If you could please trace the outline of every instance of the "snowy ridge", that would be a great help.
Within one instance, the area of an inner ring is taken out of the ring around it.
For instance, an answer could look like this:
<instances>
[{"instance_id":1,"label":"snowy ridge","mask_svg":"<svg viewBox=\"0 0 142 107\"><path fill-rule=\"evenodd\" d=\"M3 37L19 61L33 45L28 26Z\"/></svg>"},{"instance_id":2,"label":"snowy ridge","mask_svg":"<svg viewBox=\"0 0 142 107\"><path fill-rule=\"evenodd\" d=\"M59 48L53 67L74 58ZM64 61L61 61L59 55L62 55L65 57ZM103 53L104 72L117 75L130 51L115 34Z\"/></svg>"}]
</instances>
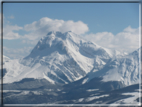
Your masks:
<instances>
[{"instance_id":1,"label":"snowy ridge","mask_svg":"<svg viewBox=\"0 0 142 107\"><path fill-rule=\"evenodd\" d=\"M127 55L120 57L116 57L112 59L106 64L105 65L102 69L97 71L98 70L92 70L92 72L89 72L87 77L86 75L86 79L85 77L82 84L89 82L92 78L97 77L103 77L103 82L114 81L120 81L125 85L127 86L130 85L139 83L139 76L140 72L139 65L139 53L140 49L137 50ZM84 80L88 79L87 80L87 81Z\"/></svg>"},{"instance_id":2,"label":"snowy ridge","mask_svg":"<svg viewBox=\"0 0 142 107\"><path fill-rule=\"evenodd\" d=\"M132 92L130 93L122 93L122 95L132 95L132 97L122 99L115 102L112 104L138 104L138 101L135 99L139 98L139 95L141 95L137 92Z\"/></svg>"},{"instance_id":3,"label":"snowy ridge","mask_svg":"<svg viewBox=\"0 0 142 107\"><path fill-rule=\"evenodd\" d=\"M115 81L113 80L121 81L128 85L134 83L136 83L138 79L137 74L138 76L138 71L137 54L133 55L134 54L125 56L119 52L115 50L112 50L104 48L92 42L88 41L87 41L78 35L77 35L72 32L67 32L63 33L59 32L49 32L46 36L42 37L32 51L28 56L20 60L11 60L5 57L5 60L9 60L5 63L4 62L4 67L7 71L6 75L4 77L4 83L11 83L17 81L19 81L25 78L43 79L43 78L47 80L52 84L58 83L65 84L76 81L86 76L87 75L92 75L82 82L84 84L90 80L92 78L96 76L103 76L104 80L102 81ZM104 67L109 67L108 71L102 72L101 74L100 70L104 69ZM100 75L95 73L100 72ZM129 61L131 66L129 68ZM123 62L124 63L124 67L122 67ZM116 74L117 76L119 78L116 78ZM133 68L132 70L130 69ZM135 74L133 73L136 72Z\"/></svg>"}]
</instances>

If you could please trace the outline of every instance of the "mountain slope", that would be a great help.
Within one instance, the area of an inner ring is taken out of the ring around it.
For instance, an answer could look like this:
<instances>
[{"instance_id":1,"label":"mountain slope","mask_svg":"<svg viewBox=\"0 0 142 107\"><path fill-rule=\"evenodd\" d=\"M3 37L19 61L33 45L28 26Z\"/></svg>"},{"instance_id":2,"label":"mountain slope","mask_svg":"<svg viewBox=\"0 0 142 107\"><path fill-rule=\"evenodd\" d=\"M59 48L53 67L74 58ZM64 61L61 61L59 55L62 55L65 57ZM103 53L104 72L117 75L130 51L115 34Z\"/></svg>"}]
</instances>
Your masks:
<instances>
[{"instance_id":1,"label":"mountain slope","mask_svg":"<svg viewBox=\"0 0 142 107\"><path fill-rule=\"evenodd\" d=\"M83 77L89 72L90 72L92 68L96 65L95 69L97 70L101 68L106 64L108 60L114 56L115 56L113 52L108 49L103 48L95 44L96 43L89 42L83 39L79 36L75 34L72 32L60 33L62 32L50 32L40 40L32 51L30 55L19 61L17 60L12 60L3 66L7 69L8 73L4 76L4 83L7 83L21 80L24 78L31 78L40 79L44 78L54 84L56 82L63 84L75 81Z\"/></svg>"},{"instance_id":2,"label":"mountain slope","mask_svg":"<svg viewBox=\"0 0 142 107\"><path fill-rule=\"evenodd\" d=\"M139 55L140 49L137 49L137 50L129 54L124 56L111 59L101 70L93 72L95 71L93 70L90 72L88 74L82 81L82 84L84 84L88 82L92 79L96 77L100 77L104 78L102 80L103 82L114 81L118 81L122 83L126 86L138 83L140 82L140 64L139 66L140 61L140 57Z\"/></svg>"},{"instance_id":3,"label":"mountain slope","mask_svg":"<svg viewBox=\"0 0 142 107\"><path fill-rule=\"evenodd\" d=\"M4 77L4 83L12 83L18 81L20 81L25 78L41 79L45 79L52 84L56 84L57 83L62 84L66 84L79 80L84 77L86 77L82 84L83 84L91 80L92 78L97 77L103 77L103 81L120 81L126 85L128 85L139 82L138 81L138 60L137 53L130 54L125 56L119 52L117 51L107 49L100 46L92 42L87 41L78 35L77 35L72 32L60 33L62 32L49 32L46 36L42 37L32 51L28 56L20 60L14 59L16 60L10 60L5 63L4 62L4 67L7 71Z\"/></svg>"}]
</instances>

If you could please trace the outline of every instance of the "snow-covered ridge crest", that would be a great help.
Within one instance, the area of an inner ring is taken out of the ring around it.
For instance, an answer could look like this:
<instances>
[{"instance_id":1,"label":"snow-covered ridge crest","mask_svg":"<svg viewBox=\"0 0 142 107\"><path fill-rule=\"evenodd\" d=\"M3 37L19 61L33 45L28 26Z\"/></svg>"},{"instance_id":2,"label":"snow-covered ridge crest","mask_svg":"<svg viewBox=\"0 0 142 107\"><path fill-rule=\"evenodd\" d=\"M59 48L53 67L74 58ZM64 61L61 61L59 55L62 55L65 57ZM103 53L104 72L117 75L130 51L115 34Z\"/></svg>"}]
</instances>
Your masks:
<instances>
[{"instance_id":1,"label":"snow-covered ridge crest","mask_svg":"<svg viewBox=\"0 0 142 107\"><path fill-rule=\"evenodd\" d=\"M53 32L50 32L45 36L41 38L35 47L32 51L30 55L24 58L25 59L34 59L34 60L38 58L38 57L41 58L41 57L50 55L50 54L55 52L60 54L61 55L66 55L71 57L79 55L81 57L79 58L82 62L81 58L82 56L86 58L93 59L97 57L101 58L102 59L108 59L117 55L116 54L114 51L112 51L109 49L104 48L92 42L88 41L87 41L80 36L75 34L76 33L71 32L71 31L63 33L59 32L51 31Z\"/></svg>"},{"instance_id":2,"label":"snow-covered ridge crest","mask_svg":"<svg viewBox=\"0 0 142 107\"><path fill-rule=\"evenodd\" d=\"M120 52L113 51L109 49L104 48L92 42L86 40L72 32L71 31L63 33L59 32L56 32L52 31L54 32L49 32L46 36L42 37L32 51L28 56L19 61L16 61L15 65L11 64L15 62L11 61L4 65L7 71L7 72L4 77L4 81L5 83L9 83L17 81L19 81L25 78L44 79L48 80L49 82L53 84L58 83L65 84L76 81L82 78L88 74L89 72L93 72L98 71L104 67L110 60L118 55L122 55L121 54ZM10 67L8 67L8 65L12 65L12 66ZM18 64L17 69L16 67L16 64ZM12 67L13 66L16 68L16 70ZM15 72L14 74L12 73Z\"/></svg>"},{"instance_id":3,"label":"snow-covered ridge crest","mask_svg":"<svg viewBox=\"0 0 142 107\"><path fill-rule=\"evenodd\" d=\"M60 43L64 43L67 39L70 40L74 41L74 43L79 43L80 41L79 42L80 39L78 38L82 38L78 36L80 35L74 34L74 33L70 31L68 32L62 33L58 31L57 32L53 31L52 31L50 32L45 36L41 38L36 46L36 47L32 50L37 49L41 50L47 47L52 47L50 46L55 45L60 42ZM47 46L42 46L45 45Z\"/></svg>"},{"instance_id":4,"label":"snow-covered ridge crest","mask_svg":"<svg viewBox=\"0 0 142 107\"><path fill-rule=\"evenodd\" d=\"M114 58L103 67L104 68L96 72L89 72L88 77L83 80L82 84L86 83L87 82L91 79L95 77L103 77L103 82L114 81L119 81L121 82L126 86L139 83L140 82L139 77L141 73L140 72L140 55L139 57L140 52L140 48L135 51L131 53L130 53L127 55L120 57L116 57ZM86 80L88 81L85 81Z\"/></svg>"}]
</instances>

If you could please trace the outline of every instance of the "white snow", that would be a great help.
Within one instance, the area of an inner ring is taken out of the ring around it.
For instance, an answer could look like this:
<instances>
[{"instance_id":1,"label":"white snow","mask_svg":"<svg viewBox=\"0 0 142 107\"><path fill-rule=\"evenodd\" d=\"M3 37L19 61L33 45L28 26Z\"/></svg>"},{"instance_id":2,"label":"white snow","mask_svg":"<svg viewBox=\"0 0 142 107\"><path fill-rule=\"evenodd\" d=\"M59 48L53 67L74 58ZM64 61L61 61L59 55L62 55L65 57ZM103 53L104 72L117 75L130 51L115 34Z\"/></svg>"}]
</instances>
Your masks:
<instances>
[{"instance_id":1,"label":"white snow","mask_svg":"<svg viewBox=\"0 0 142 107\"><path fill-rule=\"evenodd\" d=\"M47 76L43 73L45 79L49 81L50 83L55 84L55 81L54 81Z\"/></svg>"},{"instance_id":2,"label":"white snow","mask_svg":"<svg viewBox=\"0 0 142 107\"><path fill-rule=\"evenodd\" d=\"M120 58L115 58L109 65L109 67L113 67L104 73L106 74L102 74L101 76L103 76L103 80L104 82L111 81L120 81L126 85L126 86L134 84L139 83L139 76L140 72L139 65L139 60L136 58L134 57L139 57L132 54L129 55L127 55Z\"/></svg>"},{"instance_id":3,"label":"white snow","mask_svg":"<svg viewBox=\"0 0 142 107\"><path fill-rule=\"evenodd\" d=\"M92 42L87 41L78 35L77 35L72 32L60 33L62 32L50 32L45 36L41 38L35 47L32 51L31 54L24 58L20 60L16 59L12 60L5 56L4 57L4 63L3 67L5 68L7 72L4 77L3 82L6 83L11 83L17 81L19 81L25 78L44 79L48 80L50 83L55 84L55 82L59 83L58 79L59 80L63 81L64 84L67 84L69 80L71 82L76 81L82 78L88 74L89 72L89 77L83 80L82 84L84 84L90 80L91 79L95 77L95 73L104 68L105 66L112 67L112 68L107 71L106 71L101 74L97 76L102 76L104 82L111 81L120 81L126 85L129 85L134 84L139 82L139 71L138 66L139 66L136 52L132 54L124 55L117 51L104 48ZM111 57L113 62L108 65L107 60L109 60ZM66 79L62 78L62 76L67 78Z\"/></svg>"},{"instance_id":4,"label":"white snow","mask_svg":"<svg viewBox=\"0 0 142 107\"><path fill-rule=\"evenodd\" d=\"M83 84L85 84L87 82L88 78L85 78L82 83Z\"/></svg>"},{"instance_id":5,"label":"white snow","mask_svg":"<svg viewBox=\"0 0 142 107\"><path fill-rule=\"evenodd\" d=\"M59 89L57 89L57 91L62 91Z\"/></svg>"},{"instance_id":6,"label":"white snow","mask_svg":"<svg viewBox=\"0 0 142 107\"><path fill-rule=\"evenodd\" d=\"M81 98L77 101L80 102L81 102L85 99L83 98Z\"/></svg>"},{"instance_id":7,"label":"white snow","mask_svg":"<svg viewBox=\"0 0 142 107\"><path fill-rule=\"evenodd\" d=\"M142 89L136 89L135 91L141 92L142 90Z\"/></svg>"},{"instance_id":8,"label":"white snow","mask_svg":"<svg viewBox=\"0 0 142 107\"><path fill-rule=\"evenodd\" d=\"M90 92L100 90L98 89L90 89L86 90L86 91Z\"/></svg>"},{"instance_id":9,"label":"white snow","mask_svg":"<svg viewBox=\"0 0 142 107\"><path fill-rule=\"evenodd\" d=\"M53 91L53 89L44 89L47 91Z\"/></svg>"},{"instance_id":10,"label":"white snow","mask_svg":"<svg viewBox=\"0 0 142 107\"><path fill-rule=\"evenodd\" d=\"M95 99L98 99L104 97L108 97L110 95L106 94L105 95L97 96L89 97L84 101L88 102L91 101Z\"/></svg>"},{"instance_id":11,"label":"white snow","mask_svg":"<svg viewBox=\"0 0 142 107\"><path fill-rule=\"evenodd\" d=\"M22 92L19 90L3 90L4 93L9 92Z\"/></svg>"},{"instance_id":12,"label":"white snow","mask_svg":"<svg viewBox=\"0 0 142 107\"><path fill-rule=\"evenodd\" d=\"M23 91L19 94L21 95L25 95L29 94L30 91Z\"/></svg>"},{"instance_id":13,"label":"white snow","mask_svg":"<svg viewBox=\"0 0 142 107\"><path fill-rule=\"evenodd\" d=\"M139 98L139 92L133 92L129 93L122 93L122 95L132 95L132 97L122 99L115 102L112 104L138 104L140 103L135 100L138 98Z\"/></svg>"},{"instance_id":14,"label":"white snow","mask_svg":"<svg viewBox=\"0 0 142 107\"><path fill-rule=\"evenodd\" d=\"M103 80L101 80L105 82L110 81L121 81L121 77L119 73L118 73L116 68L109 70L105 76L103 76Z\"/></svg>"},{"instance_id":15,"label":"white snow","mask_svg":"<svg viewBox=\"0 0 142 107\"><path fill-rule=\"evenodd\" d=\"M19 81L25 78L29 78L42 79L44 78L53 84L58 81L52 78L48 75L49 73L53 75L57 78L61 80L65 83L69 83L65 80L59 77L59 74L63 74L67 77L70 82L76 81L80 79L85 76L88 72L90 72L93 67L94 62L94 58L91 57L92 53L88 51L90 53L86 54L86 49L89 48L93 51L97 51L100 47L93 43L85 40L80 37L72 32L60 33L62 32L52 32L50 33L44 37L43 36L32 51L30 55L19 61L20 60L11 60L10 61L6 56L5 59L9 60L9 61L4 64L4 68L6 68L7 72L5 76L4 77L4 83L11 83L17 81ZM64 62L68 62L69 59L69 62L71 58L75 62L70 62L67 67ZM105 62L101 62L104 64L105 66ZM70 65L71 67L68 66Z\"/></svg>"},{"instance_id":16,"label":"white snow","mask_svg":"<svg viewBox=\"0 0 142 107\"><path fill-rule=\"evenodd\" d=\"M41 91L31 91L36 95L43 95Z\"/></svg>"}]
</instances>

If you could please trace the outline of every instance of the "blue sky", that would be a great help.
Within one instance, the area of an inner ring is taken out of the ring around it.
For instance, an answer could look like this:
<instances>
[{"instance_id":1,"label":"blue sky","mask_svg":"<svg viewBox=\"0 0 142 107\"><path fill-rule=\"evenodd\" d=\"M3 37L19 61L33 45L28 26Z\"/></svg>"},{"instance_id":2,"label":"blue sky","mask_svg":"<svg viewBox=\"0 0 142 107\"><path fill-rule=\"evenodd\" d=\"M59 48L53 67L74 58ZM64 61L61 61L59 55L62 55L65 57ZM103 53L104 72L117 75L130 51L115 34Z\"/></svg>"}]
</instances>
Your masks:
<instances>
[{"instance_id":1,"label":"blue sky","mask_svg":"<svg viewBox=\"0 0 142 107\"><path fill-rule=\"evenodd\" d=\"M4 27L5 31L4 36L4 54L12 58L13 56L13 59L16 55L18 57L22 57L28 54L42 36L45 36L48 32L50 30L43 30L49 28L53 27L53 24L49 24L48 27L45 25L40 23L45 21L45 22L50 20L51 23L57 23L61 24L62 23L67 26L68 29L65 30L63 26L60 28L56 27L55 29L59 30L59 29L63 32L70 29L68 26L70 26L70 21L72 21L71 27L77 27L74 25L77 25L79 29L75 31L74 32L84 36L86 38L91 40L92 39L100 45L102 46L106 46L108 48L112 48L116 49L120 51L127 51L129 52L137 48L138 38L135 36L138 36L139 18L139 4L137 3L4 3L3 7L4 21ZM122 49L123 46L118 46L120 43L114 43L117 39L121 39L119 41L123 40L123 41L122 45L127 45ZM109 40L109 42L104 44L104 40ZM40 33L42 28L42 30L45 33ZM133 44L132 38L135 38L133 39L135 44ZM132 46L128 48L130 44L130 42ZM39 27L35 25L40 24ZM32 24L34 21L36 24ZM14 36L10 36L10 34L12 35ZM125 42L129 43L125 44ZM30 28L35 28L33 29ZM23 50L28 50L26 51ZM21 54L19 55L16 54Z\"/></svg>"},{"instance_id":2,"label":"blue sky","mask_svg":"<svg viewBox=\"0 0 142 107\"><path fill-rule=\"evenodd\" d=\"M135 28L137 28L139 25L139 4L137 3L4 3L3 8L4 6L4 16L7 18L13 15L15 18L9 21L13 24L17 24L19 26L23 26L26 24L33 23L31 22L36 21L43 17L48 17L52 19L61 19L66 21L69 20L78 21L80 20L87 24L89 26L90 32L92 32L94 33L106 31L111 32L115 34L120 32L129 25L130 25ZM117 29L116 27L117 25Z\"/></svg>"}]
</instances>

